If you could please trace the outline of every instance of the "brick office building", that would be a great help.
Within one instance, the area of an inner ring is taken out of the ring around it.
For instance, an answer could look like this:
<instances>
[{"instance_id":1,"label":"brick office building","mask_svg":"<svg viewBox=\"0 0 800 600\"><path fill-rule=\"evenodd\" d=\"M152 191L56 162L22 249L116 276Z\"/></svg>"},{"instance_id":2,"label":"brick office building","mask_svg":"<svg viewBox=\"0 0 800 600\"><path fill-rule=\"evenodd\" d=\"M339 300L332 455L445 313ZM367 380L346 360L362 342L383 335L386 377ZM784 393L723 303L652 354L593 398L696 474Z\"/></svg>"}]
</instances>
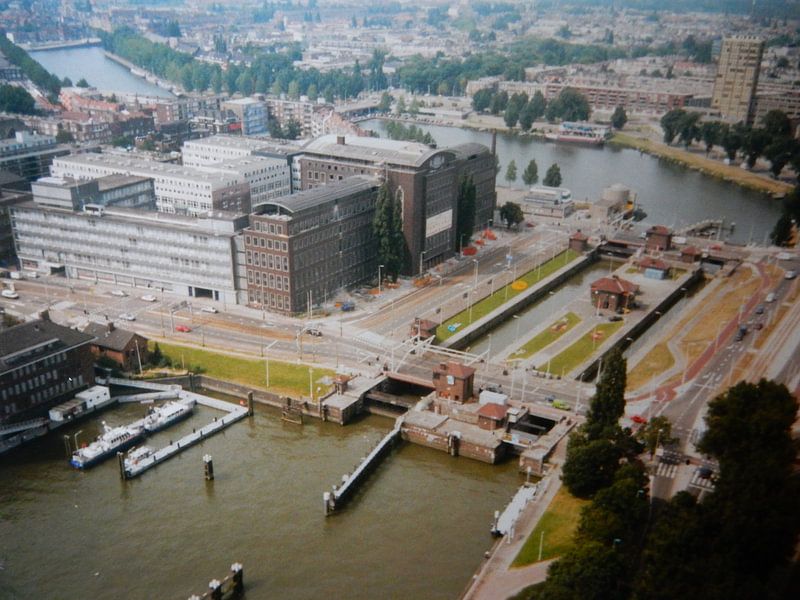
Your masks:
<instances>
[{"instance_id":1,"label":"brick office building","mask_svg":"<svg viewBox=\"0 0 800 600\"><path fill-rule=\"evenodd\" d=\"M496 202L494 157L486 146L470 143L442 149L433 149L423 144L364 137L326 135L311 141L304 148L298 160L300 171L301 189L305 190L337 182L355 175L374 175L388 182L392 194L402 202L403 230L406 242L406 253L402 273L413 275L452 256L460 248L455 232L458 215L457 198L460 177L471 177L476 187L475 229L480 229L492 223Z\"/></svg>"}]
</instances>

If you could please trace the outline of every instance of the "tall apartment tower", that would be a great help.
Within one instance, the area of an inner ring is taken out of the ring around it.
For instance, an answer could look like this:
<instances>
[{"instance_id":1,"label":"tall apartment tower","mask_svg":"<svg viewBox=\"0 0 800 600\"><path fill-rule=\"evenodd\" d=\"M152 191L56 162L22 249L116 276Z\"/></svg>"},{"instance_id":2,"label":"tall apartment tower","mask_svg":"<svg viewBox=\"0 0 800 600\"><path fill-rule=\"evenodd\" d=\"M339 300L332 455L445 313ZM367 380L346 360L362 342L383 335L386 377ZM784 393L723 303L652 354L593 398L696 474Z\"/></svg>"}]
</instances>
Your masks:
<instances>
[{"instance_id":1,"label":"tall apartment tower","mask_svg":"<svg viewBox=\"0 0 800 600\"><path fill-rule=\"evenodd\" d=\"M764 46L764 40L751 36L743 36L723 39L712 98L712 108L720 111L723 116L752 124L755 112L755 98Z\"/></svg>"}]
</instances>

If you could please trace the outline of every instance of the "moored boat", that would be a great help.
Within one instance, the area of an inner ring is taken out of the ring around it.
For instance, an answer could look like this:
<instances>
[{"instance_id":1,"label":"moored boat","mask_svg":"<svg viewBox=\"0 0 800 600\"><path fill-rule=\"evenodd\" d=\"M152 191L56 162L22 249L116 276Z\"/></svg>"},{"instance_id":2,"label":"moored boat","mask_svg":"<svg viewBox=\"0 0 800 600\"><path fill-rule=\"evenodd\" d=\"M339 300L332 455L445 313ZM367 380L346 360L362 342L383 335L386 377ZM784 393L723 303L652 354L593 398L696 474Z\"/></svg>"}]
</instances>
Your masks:
<instances>
[{"instance_id":1,"label":"moored boat","mask_svg":"<svg viewBox=\"0 0 800 600\"><path fill-rule=\"evenodd\" d=\"M104 432L92 443L75 451L69 461L72 466L79 469L89 468L108 458L117 452L125 450L133 445L145 435L143 427L123 426L111 428L103 421Z\"/></svg>"},{"instance_id":2,"label":"moored boat","mask_svg":"<svg viewBox=\"0 0 800 600\"><path fill-rule=\"evenodd\" d=\"M144 428L148 434L153 434L173 424L189 417L194 409L195 403L194 399L189 401L170 401L159 407L154 407L150 409L144 419Z\"/></svg>"}]
</instances>

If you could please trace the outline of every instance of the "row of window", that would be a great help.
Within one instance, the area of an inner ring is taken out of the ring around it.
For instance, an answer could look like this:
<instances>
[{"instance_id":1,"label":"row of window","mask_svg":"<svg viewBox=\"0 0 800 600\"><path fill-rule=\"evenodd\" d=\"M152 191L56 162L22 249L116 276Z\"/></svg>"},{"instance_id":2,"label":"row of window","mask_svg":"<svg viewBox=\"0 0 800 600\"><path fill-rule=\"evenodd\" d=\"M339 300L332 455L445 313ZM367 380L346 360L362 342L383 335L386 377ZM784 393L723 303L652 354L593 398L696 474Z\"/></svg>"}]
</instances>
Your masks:
<instances>
[{"instance_id":1,"label":"row of window","mask_svg":"<svg viewBox=\"0 0 800 600\"><path fill-rule=\"evenodd\" d=\"M270 292L265 292L263 296L264 304L274 309L283 310L290 310L290 302L289 297L283 294L278 294ZM262 304L262 295L260 289L248 290L248 302L253 303Z\"/></svg>"},{"instance_id":2,"label":"row of window","mask_svg":"<svg viewBox=\"0 0 800 600\"><path fill-rule=\"evenodd\" d=\"M251 251L247 249L246 254L246 264L260 267L289 272L289 261L288 256L283 256Z\"/></svg>"},{"instance_id":3,"label":"row of window","mask_svg":"<svg viewBox=\"0 0 800 600\"><path fill-rule=\"evenodd\" d=\"M268 238L258 237L246 235L245 238L245 242L246 246L254 246L264 248L271 250L276 250L284 252L288 252L288 242L286 241L273 240Z\"/></svg>"},{"instance_id":4,"label":"row of window","mask_svg":"<svg viewBox=\"0 0 800 600\"><path fill-rule=\"evenodd\" d=\"M23 378L41 369L42 366L49 366L59 364L66 362L66 355L65 351L60 353L45 357L44 359L28 364L21 368L11 372L11 376L12 380ZM20 355L21 358L26 355Z\"/></svg>"},{"instance_id":5,"label":"row of window","mask_svg":"<svg viewBox=\"0 0 800 600\"><path fill-rule=\"evenodd\" d=\"M263 273L259 271L248 270L247 274L248 284L250 285L261 286L282 291L289 291L289 276L284 276L276 275L272 273Z\"/></svg>"},{"instance_id":6,"label":"row of window","mask_svg":"<svg viewBox=\"0 0 800 600\"><path fill-rule=\"evenodd\" d=\"M272 234L283 235L284 230L283 225L272 223L263 223L256 219L253 224L256 231L262 231L267 232Z\"/></svg>"}]
</instances>

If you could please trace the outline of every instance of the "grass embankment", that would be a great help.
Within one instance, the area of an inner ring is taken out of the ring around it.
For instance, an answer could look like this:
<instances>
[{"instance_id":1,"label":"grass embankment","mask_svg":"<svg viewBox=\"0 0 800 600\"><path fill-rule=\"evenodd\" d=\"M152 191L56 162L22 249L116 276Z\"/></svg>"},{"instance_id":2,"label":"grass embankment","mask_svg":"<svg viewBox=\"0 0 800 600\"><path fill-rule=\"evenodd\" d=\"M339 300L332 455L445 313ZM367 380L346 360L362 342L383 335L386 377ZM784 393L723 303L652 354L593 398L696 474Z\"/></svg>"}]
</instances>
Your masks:
<instances>
[{"instance_id":1,"label":"grass embankment","mask_svg":"<svg viewBox=\"0 0 800 600\"><path fill-rule=\"evenodd\" d=\"M582 320L574 312L570 312L556 322L545 330L536 335L512 355L516 358L528 358L553 343Z\"/></svg>"},{"instance_id":2,"label":"grass embankment","mask_svg":"<svg viewBox=\"0 0 800 600\"><path fill-rule=\"evenodd\" d=\"M521 289L514 289L513 282L507 285L495 290L493 294L472 305L472 320L470 321L470 308L465 309L444 322L437 328L436 337L438 341L443 341L456 334L459 330L473 322L477 321L517 295L528 289L581 255L573 250L569 249L549 260L520 277L515 281L523 281L526 285ZM448 331L448 325L461 324L455 331Z\"/></svg>"},{"instance_id":3,"label":"grass embankment","mask_svg":"<svg viewBox=\"0 0 800 600\"><path fill-rule=\"evenodd\" d=\"M679 163L703 173L736 183L745 187L779 196L787 193L793 188L791 184L760 175L733 165L727 165L717 160L693 153L680 147L675 147L617 132L612 139L611 143L626 147L632 148Z\"/></svg>"},{"instance_id":4,"label":"grass embankment","mask_svg":"<svg viewBox=\"0 0 800 600\"><path fill-rule=\"evenodd\" d=\"M549 365L549 371L557 375L566 375L583 362L614 333L623 325L623 321L602 323L594 327L577 341L559 354L552 358L550 362L537 366L537 370L547 370ZM597 339L592 338L597 334Z\"/></svg>"},{"instance_id":5,"label":"grass embankment","mask_svg":"<svg viewBox=\"0 0 800 600\"><path fill-rule=\"evenodd\" d=\"M655 376L671 368L675 363L675 359L666 342L661 342L652 348L635 366L627 375L627 390L634 390L645 385Z\"/></svg>"},{"instance_id":6,"label":"grass embankment","mask_svg":"<svg viewBox=\"0 0 800 600\"><path fill-rule=\"evenodd\" d=\"M542 540L542 560L546 560L560 556L572 548L574 544L574 535L579 523L580 510L590 501L580 499L573 496L562 486L556 494L550 505L541 518L512 563L511 567L521 567L538 562L540 542Z\"/></svg>"},{"instance_id":7,"label":"grass embankment","mask_svg":"<svg viewBox=\"0 0 800 600\"><path fill-rule=\"evenodd\" d=\"M278 394L298 397L309 394L309 365L290 363L273 360L269 360L270 386L266 387L266 363L264 359L249 359L186 346L159 343L159 347L163 355L169 357L174 365L185 365L192 368L199 367L202 372L211 377L244 385L250 387L265 389ZM313 367L313 378L316 398L317 381L324 376L332 377L336 374L332 370ZM321 389L320 394L327 392L329 385L320 385Z\"/></svg>"}]
</instances>

